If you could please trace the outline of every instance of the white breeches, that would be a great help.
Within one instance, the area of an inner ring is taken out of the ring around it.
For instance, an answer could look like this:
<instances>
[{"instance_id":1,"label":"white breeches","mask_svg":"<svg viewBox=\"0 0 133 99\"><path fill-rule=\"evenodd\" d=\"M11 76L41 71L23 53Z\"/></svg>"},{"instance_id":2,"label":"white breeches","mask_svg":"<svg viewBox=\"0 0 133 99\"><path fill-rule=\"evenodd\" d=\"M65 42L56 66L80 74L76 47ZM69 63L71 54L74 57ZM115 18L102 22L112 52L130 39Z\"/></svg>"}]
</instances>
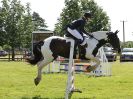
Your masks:
<instances>
[{"instance_id":1,"label":"white breeches","mask_svg":"<svg viewBox=\"0 0 133 99\"><path fill-rule=\"evenodd\" d=\"M74 36L74 37L83 41L83 38L79 32L75 29L73 29L73 30L68 27L67 29L70 34Z\"/></svg>"},{"instance_id":2,"label":"white breeches","mask_svg":"<svg viewBox=\"0 0 133 99\"><path fill-rule=\"evenodd\" d=\"M75 37L75 38L80 39L82 42L80 45L85 45L86 44L86 39L85 40L83 38L82 35L76 29L74 29L73 30L69 28L69 27L67 28L68 32ZM83 33L84 34L84 33ZM84 41L83 40L84 40Z\"/></svg>"}]
</instances>

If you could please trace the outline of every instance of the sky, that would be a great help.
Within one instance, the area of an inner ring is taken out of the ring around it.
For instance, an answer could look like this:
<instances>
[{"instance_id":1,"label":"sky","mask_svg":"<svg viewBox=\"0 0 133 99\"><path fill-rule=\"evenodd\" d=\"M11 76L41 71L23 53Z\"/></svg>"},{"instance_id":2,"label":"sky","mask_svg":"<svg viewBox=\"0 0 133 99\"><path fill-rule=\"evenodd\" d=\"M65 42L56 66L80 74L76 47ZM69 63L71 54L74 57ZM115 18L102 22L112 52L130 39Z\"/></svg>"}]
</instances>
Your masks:
<instances>
[{"instance_id":1,"label":"sky","mask_svg":"<svg viewBox=\"0 0 133 99\"><path fill-rule=\"evenodd\" d=\"M106 12L110 19L111 25L111 31L119 30L120 31L118 35L121 41L123 41L123 26L122 21L125 21L125 40L128 41L133 41L133 11L132 13L133 5L133 0L95 0L95 1L98 5L99 6ZM63 7L64 9L64 0L21 0L22 4L26 5L26 2L28 2L32 5L31 6L32 11L38 12L40 16L44 19L45 19L46 22L49 30L54 30L54 26L57 22L57 20L60 16L60 12L61 14Z\"/></svg>"}]
</instances>

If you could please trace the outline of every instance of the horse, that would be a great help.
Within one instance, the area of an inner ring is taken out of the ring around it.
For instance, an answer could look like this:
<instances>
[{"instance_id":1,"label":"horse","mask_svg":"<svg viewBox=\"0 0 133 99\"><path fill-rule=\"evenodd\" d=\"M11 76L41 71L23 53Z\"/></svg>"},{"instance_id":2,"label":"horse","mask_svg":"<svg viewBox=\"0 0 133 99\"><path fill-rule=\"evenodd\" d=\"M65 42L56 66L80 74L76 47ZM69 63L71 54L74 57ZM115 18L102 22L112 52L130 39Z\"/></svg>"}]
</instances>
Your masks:
<instances>
[{"instance_id":1,"label":"horse","mask_svg":"<svg viewBox=\"0 0 133 99\"><path fill-rule=\"evenodd\" d=\"M45 66L56 59L59 56L67 58L69 58L70 48L70 42L68 42L66 38L57 36L52 36L47 38L43 41L40 41L34 45L33 52L34 56L30 58L27 58L27 62L31 64L31 65L35 65L37 64L38 69L37 76L34 80L35 85L38 85L41 80L42 76L41 72L44 66ZM115 32L109 31L101 31L93 32L90 34L94 37L86 37L87 45L86 47L79 46L79 50L77 54L77 50L74 50L74 53L73 58L76 59L76 55L79 53L79 59L91 60L95 62L95 64L91 66L89 66L88 71L92 71L96 69L99 66L100 62L99 58L97 56L98 49L107 43L109 43L113 48L113 49L119 53L121 52L120 41L117 35L117 33L120 31L116 30Z\"/></svg>"}]
</instances>

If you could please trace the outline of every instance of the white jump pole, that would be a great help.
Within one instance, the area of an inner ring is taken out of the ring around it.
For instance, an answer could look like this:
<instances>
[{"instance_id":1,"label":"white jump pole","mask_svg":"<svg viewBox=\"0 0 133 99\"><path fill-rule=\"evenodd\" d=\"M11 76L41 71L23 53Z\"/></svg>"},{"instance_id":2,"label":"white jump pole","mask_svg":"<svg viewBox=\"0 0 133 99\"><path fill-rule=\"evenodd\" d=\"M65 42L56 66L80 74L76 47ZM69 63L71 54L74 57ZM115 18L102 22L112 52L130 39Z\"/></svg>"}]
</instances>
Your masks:
<instances>
[{"instance_id":1,"label":"white jump pole","mask_svg":"<svg viewBox=\"0 0 133 99\"><path fill-rule=\"evenodd\" d=\"M103 47L101 47L98 52L99 60L100 58L101 63L97 69L95 71L99 72L97 73L99 74L95 73L96 76L111 76L111 66L108 62L108 58L107 60L105 53L103 49Z\"/></svg>"},{"instance_id":2,"label":"white jump pole","mask_svg":"<svg viewBox=\"0 0 133 99\"><path fill-rule=\"evenodd\" d=\"M72 39L68 39L68 40L70 43L70 51L69 58L68 71L68 77L66 90L65 99L71 99L72 93L75 92L80 92L81 94L81 91L80 90L76 90L74 84L74 62L73 58L74 46L74 40Z\"/></svg>"}]
</instances>

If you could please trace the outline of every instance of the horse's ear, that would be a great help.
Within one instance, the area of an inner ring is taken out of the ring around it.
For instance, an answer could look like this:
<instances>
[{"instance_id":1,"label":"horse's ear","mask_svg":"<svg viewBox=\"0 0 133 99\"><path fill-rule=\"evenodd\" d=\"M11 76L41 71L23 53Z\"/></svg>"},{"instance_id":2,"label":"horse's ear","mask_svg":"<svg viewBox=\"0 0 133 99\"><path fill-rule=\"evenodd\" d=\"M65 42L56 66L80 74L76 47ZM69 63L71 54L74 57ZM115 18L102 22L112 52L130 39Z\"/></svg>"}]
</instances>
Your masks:
<instances>
[{"instance_id":1,"label":"horse's ear","mask_svg":"<svg viewBox=\"0 0 133 99\"><path fill-rule=\"evenodd\" d=\"M117 30L113 33L117 34L119 31Z\"/></svg>"}]
</instances>

